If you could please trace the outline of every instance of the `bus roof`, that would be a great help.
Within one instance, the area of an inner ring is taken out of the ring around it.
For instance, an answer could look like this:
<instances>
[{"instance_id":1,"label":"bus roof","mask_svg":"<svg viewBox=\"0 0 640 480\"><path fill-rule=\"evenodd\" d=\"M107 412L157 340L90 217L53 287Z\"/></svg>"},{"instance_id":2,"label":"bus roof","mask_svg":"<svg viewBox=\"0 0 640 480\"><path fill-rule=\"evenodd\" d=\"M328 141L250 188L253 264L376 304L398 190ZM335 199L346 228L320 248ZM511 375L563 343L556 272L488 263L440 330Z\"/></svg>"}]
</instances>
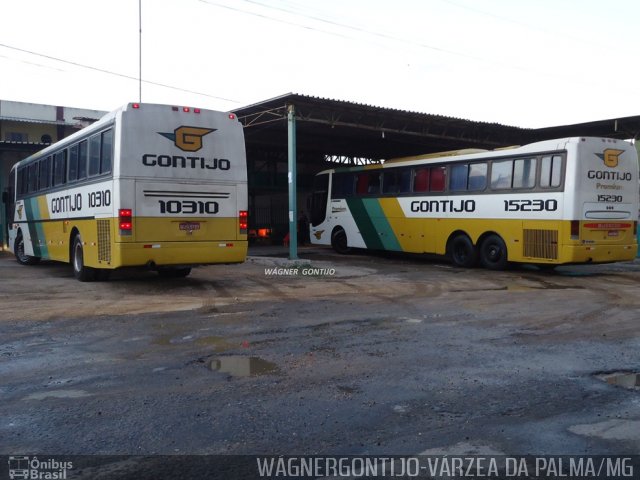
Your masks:
<instances>
[{"instance_id":1,"label":"bus roof","mask_svg":"<svg viewBox=\"0 0 640 480\"><path fill-rule=\"evenodd\" d=\"M522 155L565 149L567 144L591 141L596 141L620 143L625 141L614 139L595 137L569 137L564 138L545 140L521 146L513 146L497 148L493 150L475 149L465 149L425 154L413 156L396 158L390 159L380 164L362 166L344 167L338 167L320 172L318 174L324 174L336 171L338 172L351 171L364 171L372 169L380 169L390 164L394 166L408 166L425 161L424 163L436 163L443 160L448 163L452 162L468 160L480 160L485 158L504 157L516 155Z\"/></svg>"},{"instance_id":2,"label":"bus roof","mask_svg":"<svg viewBox=\"0 0 640 480\"><path fill-rule=\"evenodd\" d=\"M68 136L21 160L14 165L12 169L36 159L40 158L65 147L65 146L73 143L78 139L100 130L107 126L120 114L132 109L139 109L144 110L150 107L154 108L156 107L182 110L190 107L179 107L172 105L162 104L144 103L130 102L106 114L97 121L90 125ZM213 110L202 109L203 113L205 111L213 112Z\"/></svg>"}]
</instances>

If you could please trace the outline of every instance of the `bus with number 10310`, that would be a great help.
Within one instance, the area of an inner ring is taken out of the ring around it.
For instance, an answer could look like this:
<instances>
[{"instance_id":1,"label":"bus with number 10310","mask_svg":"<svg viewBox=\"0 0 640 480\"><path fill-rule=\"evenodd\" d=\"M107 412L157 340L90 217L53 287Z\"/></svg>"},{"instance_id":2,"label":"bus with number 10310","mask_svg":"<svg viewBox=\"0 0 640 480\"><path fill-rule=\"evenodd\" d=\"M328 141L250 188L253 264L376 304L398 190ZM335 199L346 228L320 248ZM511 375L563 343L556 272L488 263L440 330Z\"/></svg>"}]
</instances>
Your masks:
<instances>
[{"instance_id":1,"label":"bus with number 10310","mask_svg":"<svg viewBox=\"0 0 640 480\"><path fill-rule=\"evenodd\" d=\"M27 265L46 259L72 263L74 276L82 281L105 280L115 268L145 266L164 276L184 277L195 265L244 262L247 251L247 174L243 128L234 114L195 108L164 105L130 103L78 132L17 163L10 171L8 191L2 196L8 205L9 245L19 263Z\"/></svg>"},{"instance_id":2,"label":"bus with number 10310","mask_svg":"<svg viewBox=\"0 0 640 480\"><path fill-rule=\"evenodd\" d=\"M580 137L543 141L520 147L491 151L466 150L395 159L382 164L332 169L319 173L315 178L311 207L311 243L333 246L336 251L345 253L354 248L448 255L457 267L472 267L478 264L493 270L504 269L511 262L536 264L548 268L564 264L602 263L633 260L638 250L636 234L639 198L638 159L635 147L626 141L602 138Z\"/></svg>"}]
</instances>

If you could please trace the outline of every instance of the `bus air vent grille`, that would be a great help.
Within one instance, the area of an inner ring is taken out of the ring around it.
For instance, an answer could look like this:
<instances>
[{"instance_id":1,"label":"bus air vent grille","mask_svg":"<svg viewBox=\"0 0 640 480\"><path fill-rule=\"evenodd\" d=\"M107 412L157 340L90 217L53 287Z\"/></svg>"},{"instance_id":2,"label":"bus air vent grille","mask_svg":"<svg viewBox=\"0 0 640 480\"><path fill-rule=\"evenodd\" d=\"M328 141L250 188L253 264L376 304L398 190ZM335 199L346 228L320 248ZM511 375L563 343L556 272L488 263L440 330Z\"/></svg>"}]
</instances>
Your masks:
<instances>
[{"instance_id":1,"label":"bus air vent grille","mask_svg":"<svg viewBox=\"0 0 640 480\"><path fill-rule=\"evenodd\" d=\"M110 226L110 220L97 220L98 238L98 261L110 263L111 261L111 249Z\"/></svg>"},{"instance_id":2,"label":"bus air vent grille","mask_svg":"<svg viewBox=\"0 0 640 480\"><path fill-rule=\"evenodd\" d=\"M526 257L550 259L558 259L558 230L530 229L524 229L524 235L523 256Z\"/></svg>"}]
</instances>

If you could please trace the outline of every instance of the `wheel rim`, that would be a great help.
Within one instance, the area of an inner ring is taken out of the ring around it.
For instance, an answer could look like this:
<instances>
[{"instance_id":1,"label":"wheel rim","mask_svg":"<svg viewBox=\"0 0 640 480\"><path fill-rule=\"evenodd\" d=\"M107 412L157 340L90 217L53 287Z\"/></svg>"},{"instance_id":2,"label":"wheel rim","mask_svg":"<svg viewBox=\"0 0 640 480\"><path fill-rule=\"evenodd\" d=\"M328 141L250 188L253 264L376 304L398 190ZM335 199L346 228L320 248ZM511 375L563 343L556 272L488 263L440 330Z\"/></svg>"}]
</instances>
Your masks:
<instances>
[{"instance_id":1,"label":"wheel rim","mask_svg":"<svg viewBox=\"0 0 640 480\"><path fill-rule=\"evenodd\" d=\"M19 241L18 241L16 250L17 254L17 255L22 262L26 262L28 258L25 254L24 249L24 241L22 237L20 237Z\"/></svg>"},{"instance_id":2,"label":"wheel rim","mask_svg":"<svg viewBox=\"0 0 640 480\"><path fill-rule=\"evenodd\" d=\"M495 263L499 261L502 257L502 250L499 245L494 244L490 244L488 247L487 251L487 255L490 262Z\"/></svg>"},{"instance_id":3,"label":"wheel rim","mask_svg":"<svg viewBox=\"0 0 640 480\"><path fill-rule=\"evenodd\" d=\"M74 268L76 272L80 272L81 271L83 267L82 248L80 244L80 242L77 242L74 249L74 258L73 260Z\"/></svg>"}]
</instances>

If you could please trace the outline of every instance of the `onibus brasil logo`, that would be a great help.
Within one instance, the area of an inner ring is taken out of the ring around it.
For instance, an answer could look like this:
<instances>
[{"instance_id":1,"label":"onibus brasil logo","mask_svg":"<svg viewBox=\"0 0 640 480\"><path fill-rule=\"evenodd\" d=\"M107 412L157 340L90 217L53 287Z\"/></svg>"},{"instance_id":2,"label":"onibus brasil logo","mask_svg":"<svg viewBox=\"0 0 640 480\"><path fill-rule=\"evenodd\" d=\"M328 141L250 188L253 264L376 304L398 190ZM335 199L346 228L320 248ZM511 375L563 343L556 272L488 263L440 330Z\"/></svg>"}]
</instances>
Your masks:
<instances>
[{"instance_id":1,"label":"onibus brasil logo","mask_svg":"<svg viewBox=\"0 0 640 480\"><path fill-rule=\"evenodd\" d=\"M175 146L184 151L191 152L195 152L199 150L203 147L203 137L208 134L215 131L215 129L187 126L181 126L177 128L172 133L157 132L162 136L174 142Z\"/></svg>"},{"instance_id":2,"label":"onibus brasil logo","mask_svg":"<svg viewBox=\"0 0 640 480\"><path fill-rule=\"evenodd\" d=\"M35 456L32 458L28 456L10 456L8 460L9 476L11 480L17 479L34 480L63 480L67 479L67 471L73 469L73 462L67 461L60 461L50 458L42 460Z\"/></svg>"}]
</instances>

